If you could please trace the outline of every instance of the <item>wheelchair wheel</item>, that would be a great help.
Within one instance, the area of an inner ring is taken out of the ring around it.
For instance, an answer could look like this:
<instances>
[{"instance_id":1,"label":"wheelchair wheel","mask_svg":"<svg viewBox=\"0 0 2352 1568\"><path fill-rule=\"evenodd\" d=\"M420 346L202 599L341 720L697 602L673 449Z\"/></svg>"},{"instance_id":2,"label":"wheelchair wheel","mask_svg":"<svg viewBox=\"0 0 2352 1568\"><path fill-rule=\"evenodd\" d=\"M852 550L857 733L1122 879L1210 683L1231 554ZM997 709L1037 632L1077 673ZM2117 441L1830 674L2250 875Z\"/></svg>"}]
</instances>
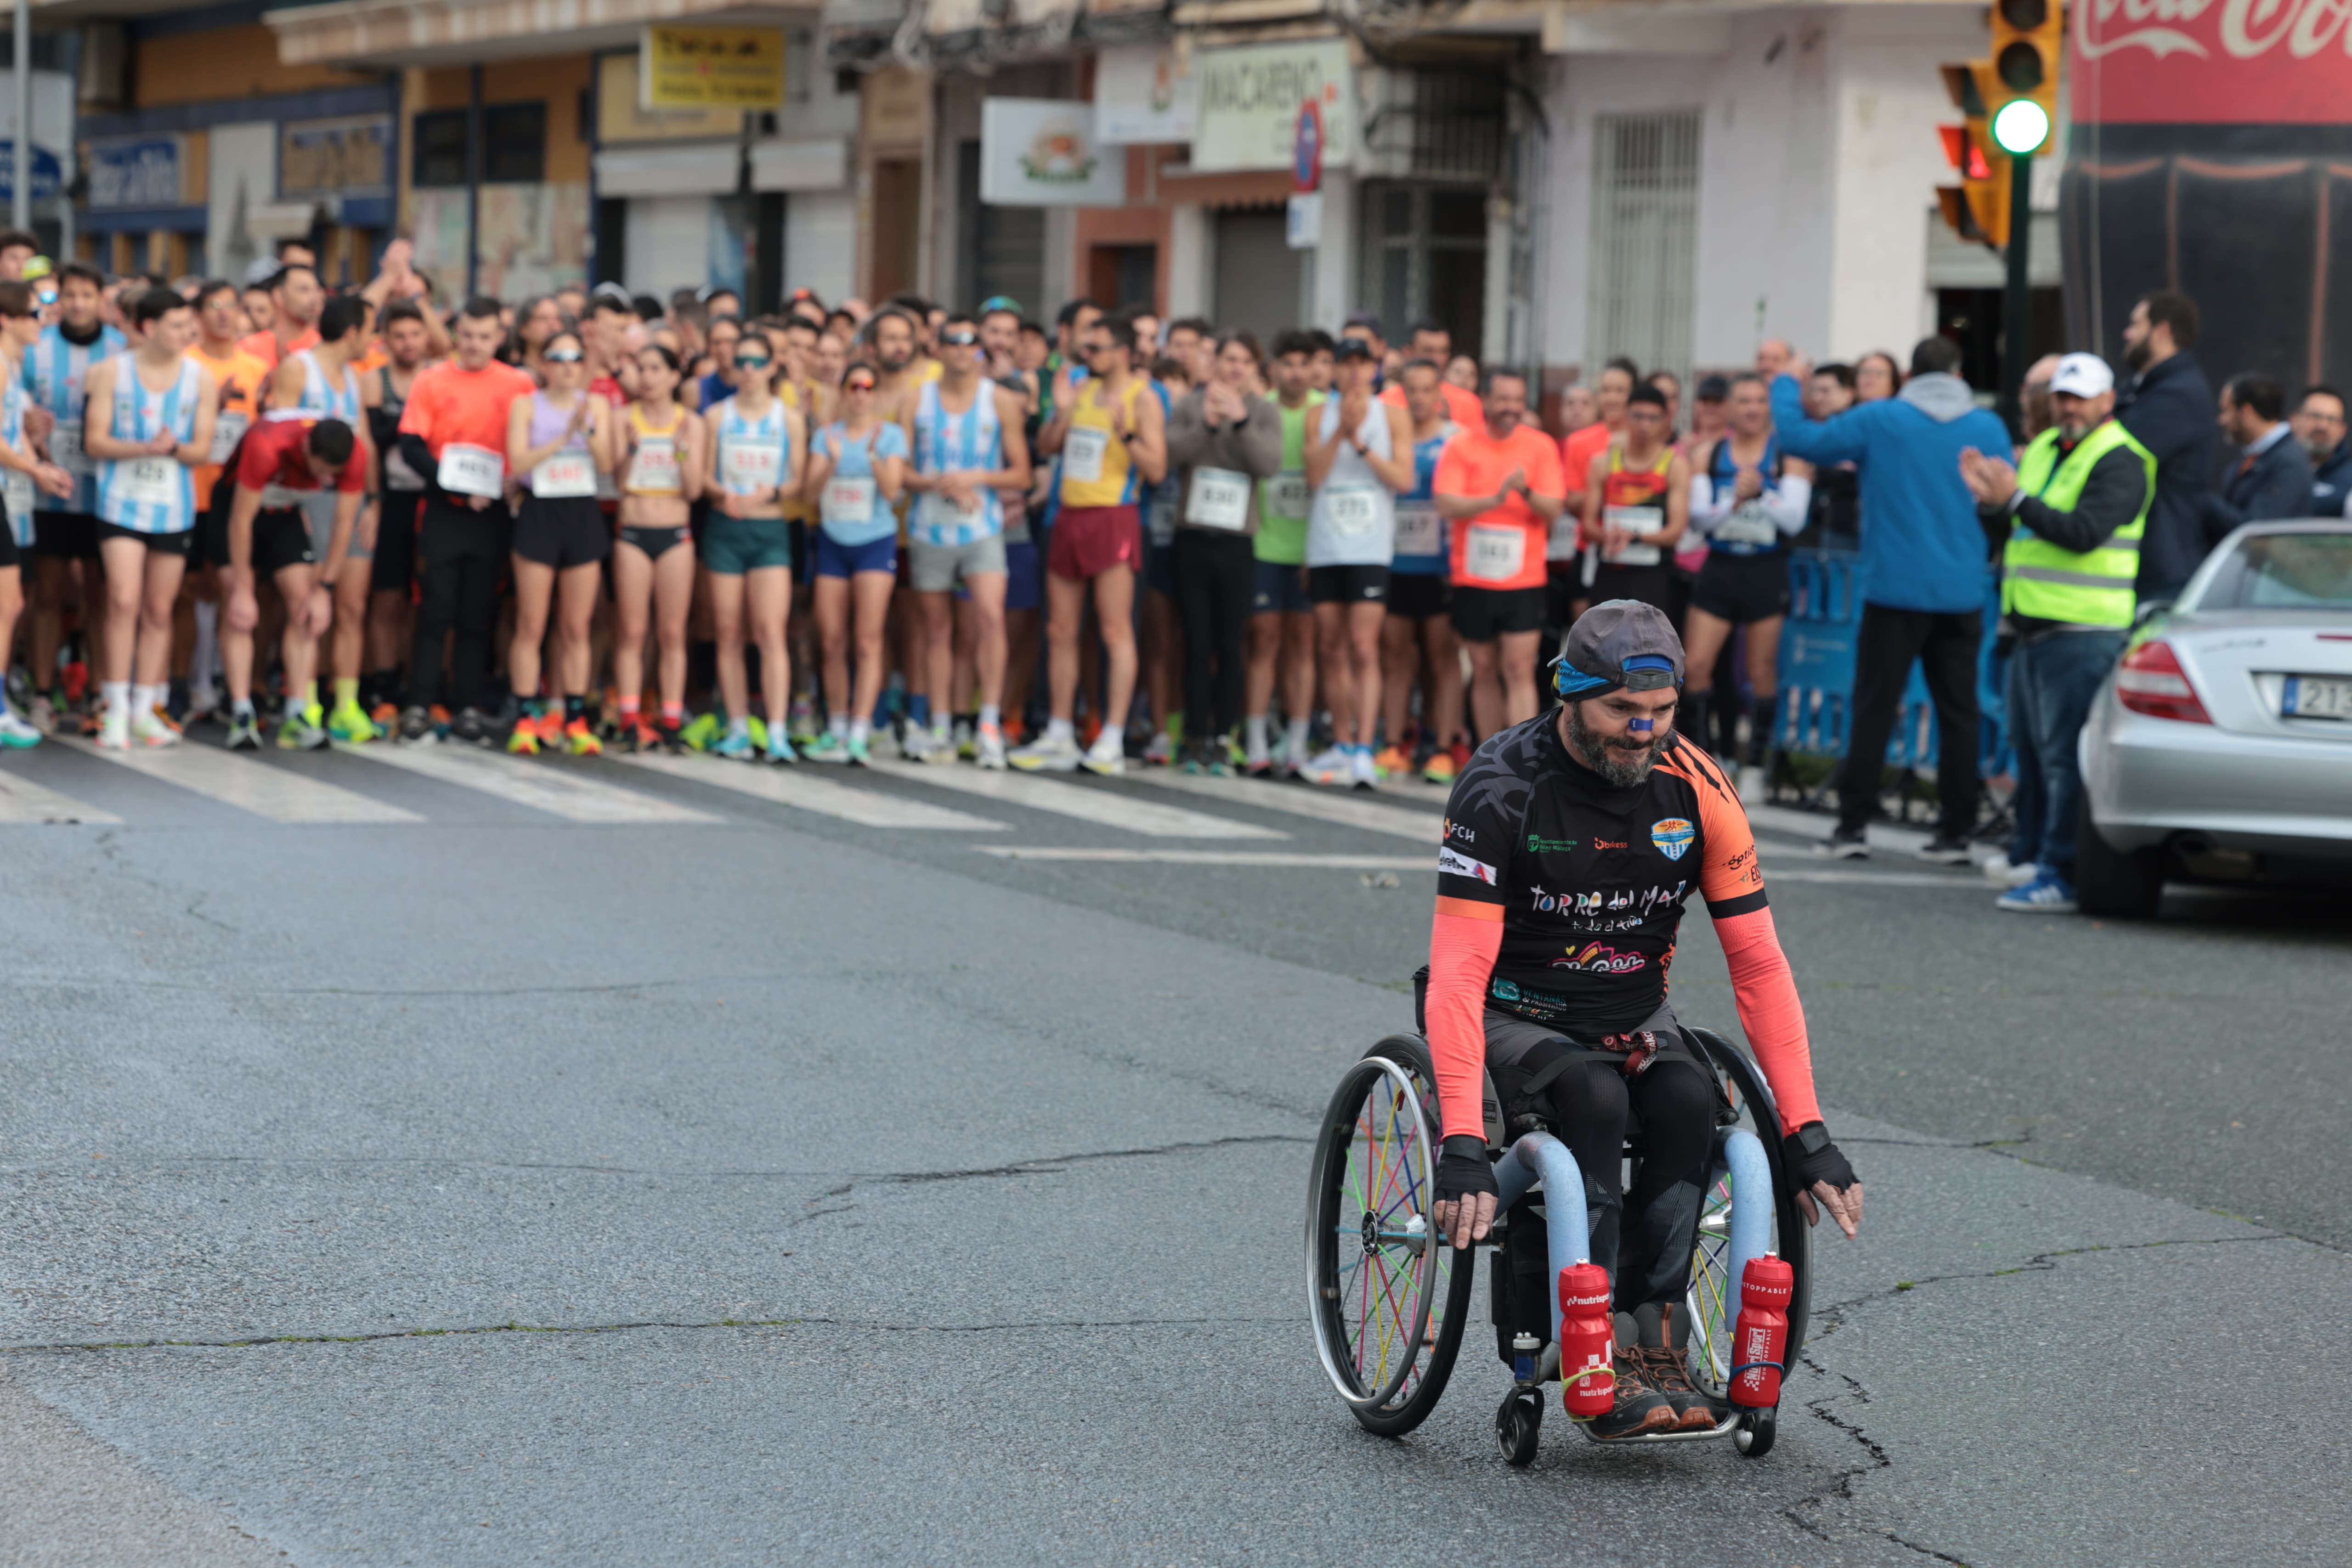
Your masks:
<instances>
[{"instance_id":1,"label":"wheelchair wheel","mask_svg":"<svg viewBox=\"0 0 2352 1568\"><path fill-rule=\"evenodd\" d=\"M1515 1386L1505 1398L1496 1415L1498 1447L1508 1464L1522 1468L1532 1463L1538 1450L1544 1405L1541 1390Z\"/></svg>"},{"instance_id":2,"label":"wheelchair wheel","mask_svg":"<svg viewBox=\"0 0 2352 1568\"><path fill-rule=\"evenodd\" d=\"M1472 1291L1475 1249L1455 1250L1436 1241L1432 1213L1438 1150L1437 1088L1426 1045L1417 1035L1384 1038L1345 1073L1329 1104L1314 1155L1307 1216L1310 1312L1324 1370L1361 1426L1381 1436L1402 1436L1424 1420L1442 1394L1458 1352Z\"/></svg>"},{"instance_id":3,"label":"wheelchair wheel","mask_svg":"<svg viewBox=\"0 0 2352 1568\"><path fill-rule=\"evenodd\" d=\"M1733 1192L1721 1153L1720 1132L1737 1125L1755 1134L1762 1147L1774 1195L1771 1248L1790 1266L1793 1278L1785 1364L1793 1368L1802 1349L1810 1311L1811 1231L1796 1204L1792 1178L1784 1165L1777 1111L1764 1078L1744 1053L1710 1030L1690 1030L1695 1042L1727 1080L1738 1119L1718 1132L1717 1155L1711 1163L1702 1202L1686 1302L1690 1342L1689 1371L1695 1383L1716 1398L1725 1394L1732 1364L1732 1337L1739 1303L1739 1281L1731 1277L1730 1228ZM1759 1458L1770 1450L1776 1433L1777 1411L1752 1411L1733 1436L1741 1454Z\"/></svg>"}]
</instances>

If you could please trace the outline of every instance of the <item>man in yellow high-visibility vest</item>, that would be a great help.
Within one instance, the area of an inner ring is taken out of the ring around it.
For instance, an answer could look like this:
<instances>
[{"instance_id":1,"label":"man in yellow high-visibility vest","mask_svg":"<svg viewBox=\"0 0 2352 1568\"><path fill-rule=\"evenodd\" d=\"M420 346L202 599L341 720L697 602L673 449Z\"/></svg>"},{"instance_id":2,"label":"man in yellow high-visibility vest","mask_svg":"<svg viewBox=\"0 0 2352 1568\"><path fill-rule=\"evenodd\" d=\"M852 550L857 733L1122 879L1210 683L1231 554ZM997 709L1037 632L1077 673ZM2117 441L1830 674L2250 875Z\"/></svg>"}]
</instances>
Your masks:
<instances>
[{"instance_id":1,"label":"man in yellow high-visibility vest","mask_svg":"<svg viewBox=\"0 0 2352 1568\"><path fill-rule=\"evenodd\" d=\"M2096 689L2123 649L2133 620L2140 545L2155 491L2157 458L2113 417L2114 374L2097 355L2077 353L2063 357L2050 384L2053 425L2024 447L2016 465L1963 451L1960 468L1990 533L2002 545L2002 607L2018 638L2009 678L2010 731L2017 761L2016 826L2000 908L2026 912L2071 912L2074 910L2074 863L2081 782L2075 745Z\"/></svg>"}]
</instances>

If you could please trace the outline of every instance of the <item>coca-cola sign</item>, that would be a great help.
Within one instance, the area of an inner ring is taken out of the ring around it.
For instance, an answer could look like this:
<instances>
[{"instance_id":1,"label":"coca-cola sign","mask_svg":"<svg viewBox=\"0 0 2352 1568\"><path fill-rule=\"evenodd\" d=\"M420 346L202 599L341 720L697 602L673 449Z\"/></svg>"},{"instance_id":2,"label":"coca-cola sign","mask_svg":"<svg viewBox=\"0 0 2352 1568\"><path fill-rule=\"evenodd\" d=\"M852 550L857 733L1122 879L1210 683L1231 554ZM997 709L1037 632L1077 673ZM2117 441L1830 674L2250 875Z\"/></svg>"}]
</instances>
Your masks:
<instances>
[{"instance_id":1,"label":"coca-cola sign","mask_svg":"<svg viewBox=\"0 0 2352 1568\"><path fill-rule=\"evenodd\" d=\"M2352 113L2352 0L2071 0L2069 67L2072 112L2077 121L2105 122L2293 123L2341 122Z\"/></svg>"}]
</instances>

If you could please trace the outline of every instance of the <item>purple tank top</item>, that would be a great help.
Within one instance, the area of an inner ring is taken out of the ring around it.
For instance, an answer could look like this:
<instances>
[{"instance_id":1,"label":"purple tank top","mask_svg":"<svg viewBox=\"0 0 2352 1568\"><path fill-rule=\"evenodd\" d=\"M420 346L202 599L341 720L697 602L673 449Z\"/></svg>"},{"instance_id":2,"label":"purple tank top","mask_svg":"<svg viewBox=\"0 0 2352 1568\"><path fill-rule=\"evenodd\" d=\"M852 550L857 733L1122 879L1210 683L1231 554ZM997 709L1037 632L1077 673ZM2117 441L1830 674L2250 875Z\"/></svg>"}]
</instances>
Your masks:
<instances>
[{"instance_id":1,"label":"purple tank top","mask_svg":"<svg viewBox=\"0 0 2352 1568\"><path fill-rule=\"evenodd\" d=\"M529 445L535 448L555 441L564 431L574 410L555 407L541 392L534 392L529 427ZM572 437L566 444L572 449L584 449L587 444L584 429ZM583 399L589 395L582 393Z\"/></svg>"}]
</instances>

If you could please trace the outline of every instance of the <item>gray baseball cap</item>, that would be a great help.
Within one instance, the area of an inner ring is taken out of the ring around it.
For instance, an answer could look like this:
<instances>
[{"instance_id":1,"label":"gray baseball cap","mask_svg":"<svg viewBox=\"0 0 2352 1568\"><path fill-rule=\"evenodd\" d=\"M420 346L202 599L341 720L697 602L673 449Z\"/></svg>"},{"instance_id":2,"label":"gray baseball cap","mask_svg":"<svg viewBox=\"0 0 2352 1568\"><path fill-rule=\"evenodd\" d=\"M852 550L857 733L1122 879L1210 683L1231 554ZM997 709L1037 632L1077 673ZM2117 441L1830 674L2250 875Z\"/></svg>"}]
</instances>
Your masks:
<instances>
[{"instance_id":1,"label":"gray baseball cap","mask_svg":"<svg viewBox=\"0 0 2352 1568\"><path fill-rule=\"evenodd\" d=\"M1684 673L1684 647L1669 618L1656 607L1637 600L1616 599L1591 605L1566 634L1553 668L1554 689L1564 699L1585 700L1620 689L1649 690L1681 684Z\"/></svg>"}]
</instances>

